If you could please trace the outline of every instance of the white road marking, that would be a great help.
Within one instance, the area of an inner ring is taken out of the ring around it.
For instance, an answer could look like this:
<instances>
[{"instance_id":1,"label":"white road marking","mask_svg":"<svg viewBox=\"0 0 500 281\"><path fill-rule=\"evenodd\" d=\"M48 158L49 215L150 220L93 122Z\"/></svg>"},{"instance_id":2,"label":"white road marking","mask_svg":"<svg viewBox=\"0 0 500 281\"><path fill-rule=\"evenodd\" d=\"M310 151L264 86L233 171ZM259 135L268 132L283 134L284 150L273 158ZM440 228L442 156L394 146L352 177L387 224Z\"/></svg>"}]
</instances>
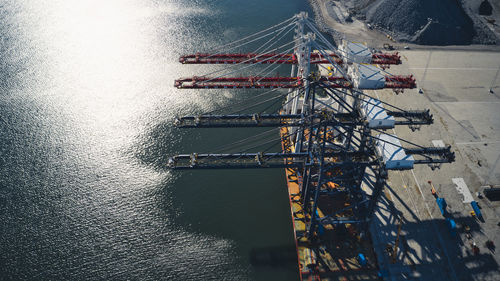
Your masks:
<instances>
[{"instance_id":1,"label":"white road marking","mask_svg":"<svg viewBox=\"0 0 500 281\"><path fill-rule=\"evenodd\" d=\"M411 71L411 69L416 70L422 70L426 69L431 70L497 70L497 68L454 68L436 67L432 68L432 67L427 68L423 67L412 67L414 68L409 68Z\"/></svg>"},{"instance_id":2,"label":"white road marking","mask_svg":"<svg viewBox=\"0 0 500 281\"><path fill-rule=\"evenodd\" d=\"M444 140L432 140L433 146L436 147L445 147L445 145L443 141Z\"/></svg>"},{"instance_id":3,"label":"white road marking","mask_svg":"<svg viewBox=\"0 0 500 281\"><path fill-rule=\"evenodd\" d=\"M458 193L462 194L464 197L463 203L467 203L466 204L470 203L474 200L470 191L463 178L452 178L452 182L456 185L455 188L457 189Z\"/></svg>"},{"instance_id":4,"label":"white road marking","mask_svg":"<svg viewBox=\"0 0 500 281\"><path fill-rule=\"evenodd\" d=\"M496 101L486 101L482 102L476 101L436 101L432 103L448 103L461 104L465 103L470 104L495 104L500 103L500 102Z\"/></svg>"},{"instance_id":5,"label":"white road marking","mask_svg":"<svg viewBox=\"0 0 500 281\"><path fill-rule=\"evenodd\" d=\"M487 144L495 144L500 143L500 141L479 141L477 142L458 142L454 144L459 145L477 145L484 144L482 145Z\"/></svg>"}]
</instances>

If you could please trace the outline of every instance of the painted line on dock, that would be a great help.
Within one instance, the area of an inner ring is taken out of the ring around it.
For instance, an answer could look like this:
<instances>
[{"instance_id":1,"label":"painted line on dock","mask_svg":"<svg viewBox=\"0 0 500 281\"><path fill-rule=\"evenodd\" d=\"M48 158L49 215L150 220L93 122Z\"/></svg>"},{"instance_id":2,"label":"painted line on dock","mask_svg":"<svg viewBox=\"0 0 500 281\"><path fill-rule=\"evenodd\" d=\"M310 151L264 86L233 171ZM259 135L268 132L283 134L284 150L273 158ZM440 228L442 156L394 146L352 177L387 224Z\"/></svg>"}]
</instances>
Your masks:
<instances>
[{"instance_id":1,"label":"painted line on dock","mask_svg":"<svg viewBox=\"0 0 500 281\"><path fill-rule=\"evenodd\" d=\"M421 187L419 183L413 170L411 170L411 172L419 190L422 198L426 207L427 211L430 216L431 219L431 223L433 227L435 232L436 232L443 251L446 257L448 264L449 267L451 271L453 280L458 281L455 270L452 264L448 253L446 249L446 246L440 232L439 231L435 223L434 217L433 217L429 207L422 192Z\"/></svg>"},{"instance_id":2,"label":"painted line on dock","mask_svg":"<svg viewBox=\"0 0 500 281\"><path fill-rule=\"evenodd\" d=\"M425 70L423 69L432 70L477 70L497 70L497 68L468 68L452 67L448 68L444 67L427 67L429 68L423 67L413 67L407 69L414 70Z\"/></svg>"},{"instance_id":3,"label":"painted line on dock","mask_svg":"<svg viewBox=\"0 0 500 281\"><path fill-rule=\"evenodd\" d=\"M487 144L499 144L500 142L500 141L479 141L477 142L459 142L454 144L459 145L477 145L484 144L482 145Z\"/></svg>"},{"instance_id":4,"label":"painted line on dock","mask_svg":"<svg viewBox=\"0 0 500 281\"><path fill-rule=\"evenodd\" d=\"M419 182L418 181L414 172L414 170L410 170L416 183L424 204L429 215L431 219L431 223L439 239L439 243L446 257L448 265L452 274L452 278L454 281L458 281L456 273L454 268L452 264L443 239L435 223L434 217L432 215L429 207L427 203L423 194L422 189ZM375 92L376 96L380 101L380 98L377 92ZM397 135L395 129L393 128L392 130L395 135Z\"/></svg>"},{"instance_id":5,"label":"painted line on dock","mask_svg":"<svg viewBox=\"0 0 500 281\"><path fill-rule=\"evenodd\" d=\"M433 103L437 104L442 103L462 104L464 103L471 104L495 104L500 103L500 102L496 101L461 101L434 101Z\"/></svg>"}]
</instances>

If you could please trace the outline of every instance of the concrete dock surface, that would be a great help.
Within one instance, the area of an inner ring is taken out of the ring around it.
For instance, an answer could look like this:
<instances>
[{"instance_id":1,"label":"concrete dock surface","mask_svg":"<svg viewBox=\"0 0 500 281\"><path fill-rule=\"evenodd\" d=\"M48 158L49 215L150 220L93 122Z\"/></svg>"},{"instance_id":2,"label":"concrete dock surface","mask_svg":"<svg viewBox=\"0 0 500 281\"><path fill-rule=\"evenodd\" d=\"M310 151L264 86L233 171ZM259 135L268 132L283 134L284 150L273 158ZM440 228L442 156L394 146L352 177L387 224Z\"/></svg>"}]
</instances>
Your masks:
<instances>
[{"instance_id":1,"label":"concrete dock surface","mask_svg":"<svg viewBox=\"0 0 500 281\"><path fill-rule=\"evenodd\" d=\"M386 133L396 133L399 137L424 146L451 145L456 155L456 161L434 170L425 165L417 165L412 171L390 171L388 181L371 222L371 233L380 268L380 274L387 280L500 280L500 255L496 249L486 247L485 242L491 239L496 247L500 247L500 201L492 202L485 197L479 198L476 193L481 192L488 186L500 185L500 46L493 45L445 46L427 46L396 42L391 36L373 28L355 18L350 22L345 20L346 9L341 1L334 1L335 5L326 0L310 0L316 16L316 22L332 35L339 45L341 39L356 42L363 42L373 49L384 51L384 45L388 44L401 54L403 64L390 67L387 72L396 75L414 74L418 87L397 95L389 89L365 92L374 97L404 109L429 109L434 116L434 124L422 127L414 132L404 125ZM473 198L479 205L483 220L471 215L472 208L470 203L464 203L464 197L457 189L453 180L465 183ZM446 217L442 215L432 193L430 180L438 195L447 201L447 217L456 221L456 235L451 234ZM394 249L399 223L401 228L395 261L389 249ZM363 187L370 193L370 176L369 172ZM473 244L480 250L474 253ZM403 146L412 146L403 142Z\"/></svg>"},{"instance_id":2,"label":"concrete dock surface","mask_svg":"<svg viewBox=\"0 0 500 281\"><path fill-rule=\"evenodd\" d=\"M485 246L487 240L493 241L496 246L500 246L500 201L492 202L485 197L479 198L475 192L482 192L487 186L500 184L500 48L491 47L485 51L475 46L463 46L458 50L451 48L439 48L408 50L400 51L404 64L392 67L386 71L393 74L413 74L417 81L417 88L396 95L390 89L365 92L404 109L430 109L434 117L434 124L422 127L413 133L408 127L397 127L395 131L399 137L424 146L451 145L456 155L456 161L434 170L425 165L418 165L412 171L389 171L389 178L371 225L371 230L382 274L389 280L500 280L500 256L498 252ZM453 178L462 178L481 209L483 221L471 215L472 208L470 203L463 203L464 197L456 188ZM457 223L456 235L452 235L445 218L440 212L428 181L432 182L438 196L446 199L448 216ZM397 254L395 262L386 250L388 245L394 246L399 222L401 217L401 230ZM480 250L476 254L471 247L475 244ZM404 147L412 145L403 143Z\"/></svg>"}]
</instances>

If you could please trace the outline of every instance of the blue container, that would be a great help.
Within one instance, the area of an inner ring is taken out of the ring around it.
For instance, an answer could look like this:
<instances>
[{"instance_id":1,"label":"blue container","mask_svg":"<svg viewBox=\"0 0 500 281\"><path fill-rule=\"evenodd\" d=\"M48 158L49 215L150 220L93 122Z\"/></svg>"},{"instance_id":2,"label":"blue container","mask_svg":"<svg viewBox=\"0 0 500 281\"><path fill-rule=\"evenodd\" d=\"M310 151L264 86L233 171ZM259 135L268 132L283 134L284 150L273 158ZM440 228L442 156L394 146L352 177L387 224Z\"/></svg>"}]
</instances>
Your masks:
<instances>
[{"instance_id":1,"label":"blue container","mask_svg":"<svg viewBox=\"0 0 500 281\"><path fill-rule=\"evenodd\" d=\"M474 209L475 214L478 219L483 220L482 214L480 210L477 202L475 201L473 201L469 204L471 204L473 211Z\"/></svg>"},{"instance_id":2,"label":"blue container","mask_svg":"<svg viewBox=\"0 0 500 281\"><path fill-rule=\"evenodd\" d=\"M318 233L321 237L323 235L325 231L324 227L320 222L318 225Z\"/></svg>"},{"instance_id":3,"label":"blue container","mask_svg":"<svg viewBox=\"0 0 500 281\"><path fill-rule=\"evenodd\" d=\"M446 210L447 204L444 198L437 197L436 202L439 208L442 215L445 216L446 216Z\"/></svg>"},{"instance_id":4,"label":"blue container","mask_svg":"<svg viewBox=\"0 0 500 281\"><path fill-rule=\"evenodd\" d=\"M361 253L359 253L358 256L358 260L361 266L365 266L367 265L367 261L365 256Z\"/></svg>"},{"instance_id":5,"label":"blue container","mask_svg":"<svg viewBox=\"0 0 500 281\"><path fill-rule=\"evenodd\" d=\"M447 218L447 222L450 232L452 236L456 236L456 230L457 228L456 223L453 219Z\"/></svg>"}]
</instances>

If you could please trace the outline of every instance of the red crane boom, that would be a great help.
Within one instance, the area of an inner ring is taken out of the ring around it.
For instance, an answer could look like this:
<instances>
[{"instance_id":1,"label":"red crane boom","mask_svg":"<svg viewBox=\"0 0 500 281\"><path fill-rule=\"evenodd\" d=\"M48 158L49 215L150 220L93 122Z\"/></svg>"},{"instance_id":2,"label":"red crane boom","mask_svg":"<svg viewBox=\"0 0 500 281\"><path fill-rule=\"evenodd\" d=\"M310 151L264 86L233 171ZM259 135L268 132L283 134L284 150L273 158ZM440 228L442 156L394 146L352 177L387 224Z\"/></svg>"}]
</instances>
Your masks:
<instances>
[{"instance_id":1,"label":"red crane boom","mask_svg":"<svg viewBox=\"0 0 500 281\"><path fill-rule=\"evenodd\" d=\"M286 54L266 53L262 54L254 53L235 53L219 54L197 53L195 54L180 56L179 62L185 64L236 64L240 63L251 64L270 64L274 63L283 64L298 64L297 57L293 54ZM372 63L385 65L396 64L400 64L401 60L398 53L389 54L387 53L377 53L372 55ZM337 54L333 53L326 54L331 58L328 58L319 53L311 53L311 57L310 64L329 64L331 60L338 64L342 64L343 62L341 58Z\"/></svg>"}]
</instances>

